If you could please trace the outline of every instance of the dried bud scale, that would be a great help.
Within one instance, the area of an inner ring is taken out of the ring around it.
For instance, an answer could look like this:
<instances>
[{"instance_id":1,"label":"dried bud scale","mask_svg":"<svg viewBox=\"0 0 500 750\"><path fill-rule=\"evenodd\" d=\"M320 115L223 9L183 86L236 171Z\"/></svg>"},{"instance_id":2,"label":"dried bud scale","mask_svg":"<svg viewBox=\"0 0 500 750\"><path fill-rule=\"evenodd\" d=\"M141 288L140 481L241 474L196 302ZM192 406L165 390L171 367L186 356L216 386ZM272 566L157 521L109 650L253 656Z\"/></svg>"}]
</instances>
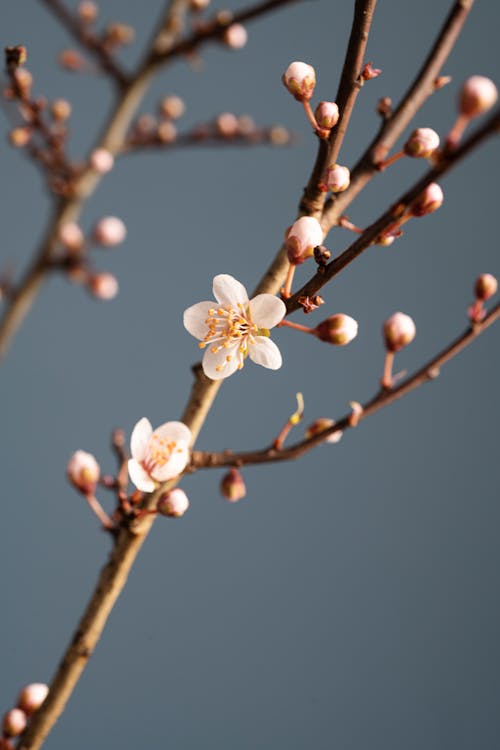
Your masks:
<instances>
[{"instance_id":1,"label":"dried bud scale","mask_svg":"<svg viewBox=\"0 0 500 750\"><path fill-rule=\"evenodd\" d=\"M236 502L245 497L246 493L246 487L241 473L235 468L231 467L227 473L223 477L220 484L220 490L223 497L230 502Z\"/></svg>"}]
</instances>

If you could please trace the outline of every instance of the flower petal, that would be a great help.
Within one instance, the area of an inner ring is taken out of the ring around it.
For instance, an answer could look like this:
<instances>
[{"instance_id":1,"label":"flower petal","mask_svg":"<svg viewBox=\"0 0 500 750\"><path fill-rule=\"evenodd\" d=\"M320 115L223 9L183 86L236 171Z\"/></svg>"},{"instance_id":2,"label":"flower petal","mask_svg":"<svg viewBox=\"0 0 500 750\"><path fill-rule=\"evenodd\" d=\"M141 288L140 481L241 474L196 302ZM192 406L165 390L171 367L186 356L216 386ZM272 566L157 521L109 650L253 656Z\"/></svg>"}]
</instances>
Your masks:
<instances>
[{"instance_id":1,"label":"flower petal","mask_svg":"<svg viewBox=\"0 0 500 750\"><path fill-rule=\"evenodd\" d=\"M200 340L203 340L208 331L208 327L206 321L208 317L208 310L213 309L216 303L212 301L202 301L184 310L183 319L184 326L190 334Z\"/></svg>"},{"instance_id":2,"label":"flower petal","mask_svg":"<svg viewBox=\"0 0 500 750\"><path fill-rule=\"evenodd\" d=\"M146 492L150 492L154 491L156 487L155 483L144 469L140 463L134 459L130 459L128 462L128 470L131 481L139 490Z\"/></svg>"},{"instance_id":3,"label":"flower petal","mask_svg":"<svg viewBox=\"0 0 500 750\"><path fill-rule=\"evenodd\" d=\"M220 305L232 307L237 307L239 303L245 306L248 304L248 297L246 289L241 283L231 276L226 274L216 275L213 281L213 292L215 297Z\"/></svg>"},{"instance_id":4,"label":"flower petal","mask_svg":"<svg viewBox=\"0 0 500 750\"><path fill-rule=\"evenodd\" d=\"M180 441L188 445L190 444L192 437L190 429L183 423L179 421L170 421L156 428L154 432L161 438L174 441Z\"/></svg>"},{"instance_id":5,"label":"flower petal","mask_svg":"<svg viewBox=\"0 0 500 750\"><path fill-rule=\"evenodd\" d=\"M277 325L283 318L286 312L286 307L283 301L274 295L268 294L259 294L250 301L249 305L251 320L260 328L264 328L269 329Z\"/></svg>"},{"instance_id":6,"label":"flower petal","mask_svg":"<svg viewBox=\"0 0 500 750\"><path fill-rule=\"evenodd\" d=\"M164 482L177 476L183 471L186 466L189 459L189 452L187 443L183 442L177 445L167 463L162 466L156 467L152 470L151 475L154 479L160 482Z\"/></svg>"},{"instance_id":7,"label":"flower petal","mask_svg":"<svg viewBox=\"0 0 500 750\"><path fill-rule=\"evenodd\" d=\"M249 356L254 362L267 368L275 370L280 368L282 364L282 358L278 347L268 337L262 336L255 336L255 343L249 346Z\"/></svg>"},{"instance_id":8,"label":"flower petal","mask_svg":"<svg viewBox=\"0 0 500 750\"><path fill-rule=\"evenodd\" d=\"M235 343L234 345L228 348L222 347L219 351L213 352L210 347L206 349L202 361L202 365L205 375L213 380L219 380L227 377L234 373L238 369L238 365L241 360L239 351L239 344ZM228 356L232 358L228 362L227 358ZM222 369L217 370L218 366Z\"/></svg>"},{"instance_id":9,"label":"flower petal","mask_svg":"<svg viewBox=\"0 0 500 750\"><path fill-rule=\"evenodd\" d=\"M144 417L136 423L131 435L131 445L130 443L132 458L138 461L142 461L146 454L147 446L152 434L152 426L148 419Z\"/></svg>"}]
</instances>

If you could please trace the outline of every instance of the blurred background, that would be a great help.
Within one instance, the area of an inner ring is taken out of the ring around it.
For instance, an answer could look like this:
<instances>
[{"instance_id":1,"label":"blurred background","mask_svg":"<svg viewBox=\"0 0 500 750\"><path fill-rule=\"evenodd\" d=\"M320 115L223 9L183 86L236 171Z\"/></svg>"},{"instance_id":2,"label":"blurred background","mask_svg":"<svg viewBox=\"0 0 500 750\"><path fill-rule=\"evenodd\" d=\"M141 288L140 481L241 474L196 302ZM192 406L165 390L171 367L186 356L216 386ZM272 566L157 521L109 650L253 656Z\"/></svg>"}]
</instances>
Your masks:
<instances>
[{"instance_id":1,"label":"blurred background","mask_svg":"<svg viewBox=\"0 0 500 750\"><path fill-rule=\"evenodd\" d=\"M200 472L182 482L192 506L182 520L160 519L154 527L76 692L45 746L54 750L90 747L235 748L429 750L498 749L500 682L498 395L500 329L496 325L443 370L440 377L347 433L339 444L321 447L295 463L246 469L247 498L232 506L219 496L220 471ZM211 295L212 276L229 272L253 290L293 219L317 149L301 108L282 87L280 76L292 60L305 60L317 69L316 101L334 98L350 27L353 2L297 3L248 25L249 43L239 52L215 44L202 48L199 71L182 59L159 74L140 112L152 112L165 94L179 94L187 104L180 131L227 111L252 115L259 124L280 123L300 134L294 146L154 151L121 158L85 208L81 225L88 230L101 215L123 217L129 234L120 248L94 251L95 265L118 276L121 294L112 302L98 302L60 276L49 280L1 366L2 543L0 547L0 711L8 710L24 683L50 680L109 552L110 541L65 477L66 461L78 447L95 454L105 472L115 471L109 433L117 425L129 432L142 415L155 425L180 416L191 385L190 367L200 352L181 324L183 309ZM335 348L287 329L275 333L285 365L274 373L250 364L224 384L198 442L199 449L251 449L267 445L295 408L295 392L305 394L305 426L319 416L342 417L350 400L366 401L377 389L384 357L380 323L397 309L413 316L418 327L415 342L397 357L396 367L413 371L465 328L474 280L480 272L499 273L497 238L499 148L492 140L442 181L446 201L437 213L406 225L404 236L389 248L372 248L323 291L326 304L317 314L294 319L312 325L338 311L357 318L360 334L349 347ZM361 91L339 161L351 167L378 127L375 104L382 95L398 100L422 62L451 4L444 0L384 0L376 11L366 57L384 72ZM102 78L67 73L57 67L57 52L74 44L40 2L2 3L2 45L26 44L36 93L72 101L71 154L82 159L93 145L114 102L111 84ZM8 120L4 118L1 153L2 207L1 265L21 270L33 254L48 219L50 203L37 170L7 142ZM454 81L429 100L413 124L446 133L454 120L457 87L471 73L498 79L498 4L478 1L444 70ZM348 211L352 221L365 227L425 170L426 164L406 159L378 177ZM165 4L161 1L102 0L101 22L120 20L136 27L136 42L120 57L130 69L139 59ZM328 246L337 254L352 240L343 229L329 235ZM299 283L312 271L307 264L297 271Z\"/></svg>"}]
</instances>

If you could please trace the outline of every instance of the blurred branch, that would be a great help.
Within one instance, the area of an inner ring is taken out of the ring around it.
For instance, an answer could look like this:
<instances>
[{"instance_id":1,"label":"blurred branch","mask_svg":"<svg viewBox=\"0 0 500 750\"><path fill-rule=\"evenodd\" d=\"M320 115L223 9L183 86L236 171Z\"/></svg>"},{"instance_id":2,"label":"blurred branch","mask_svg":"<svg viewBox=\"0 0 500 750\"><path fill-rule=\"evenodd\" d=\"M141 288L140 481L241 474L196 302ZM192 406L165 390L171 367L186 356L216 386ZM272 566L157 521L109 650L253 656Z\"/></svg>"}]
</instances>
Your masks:
<instances>
[{"instance_id":1,"label":"blurred branch","mask_svg":"<svg viewBox=\"0 0 500 750\"><path fill-rule=\"evenodd\" d=\"M491 311L484 320L471 326L448 346L430 360L412 375L407 377L397 386L390 389L382 389L372 399L362 406L362 410L353 425L352 414L346 415L329 427L321 432L286 448L277 449L273 446L263 450L235 453L230 451L216 452L193 451L189 469L194 470L233 466L237 467L296 459L322 443L330 436L338 432L346 430L404 396L423 384L436 378L441 367L457 355L470 344L491 325L500 318L500 302Z\"/></svg>"}]
</instances>

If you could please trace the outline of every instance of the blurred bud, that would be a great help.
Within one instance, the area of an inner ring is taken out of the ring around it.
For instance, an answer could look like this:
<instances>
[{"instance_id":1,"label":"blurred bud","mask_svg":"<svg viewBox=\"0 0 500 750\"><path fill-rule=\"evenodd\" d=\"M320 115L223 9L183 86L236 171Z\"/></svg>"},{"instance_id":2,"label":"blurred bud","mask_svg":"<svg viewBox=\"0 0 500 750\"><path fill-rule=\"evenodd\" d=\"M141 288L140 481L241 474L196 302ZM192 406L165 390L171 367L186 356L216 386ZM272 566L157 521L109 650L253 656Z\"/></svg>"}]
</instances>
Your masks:
<instances>
[{"instance_id":1,"label":"blurred bud","mask_svg":"<svg viewBox=\"0 0 500 750\"><path fill-rule=\"evenodd\" d=\"M303 62L295 61L289 65L282 77L282 82L291 94L299 101L307 101L311 99L316 85L315 71L313 67Z\"/></svg>"},{"instance_id":2,"label":"blurred bud","mask_svg":"<svg viewBox=\"0 0 500 750\"><path fill-rule=\"evenodd\" d=\"M474 118L487 111L495 104L498 94L495 84L488 78L479 75L475 75L466 80L459 93L459 99L458 106L460 114L470 118Z\"/></svg>"},{"instance_id":3,"label":"blurred bud","mask_svg":"<svg viewBox=\"0 0 500 750\"><path fill-rule=\"evenodd\" d=\"M7 46L5 49L5 62L8 69L14 68L25 63L27 59L27 48L21 45L17 45L15 46Z\"/></svg>"},{"instance_id":4,"label":"blurred bud","mask_svg":"<svg viewBox=\"0 0 500 750\"><path fill-rule=\"evenodd\" d=\"M115 246L124 241L127 233L126 227L123 221L117 217L110 216L100 219L95 226L93 234L95 241L100 245L108 247Z\"/></svg>"},{"instance_id":5,"label":"blurred bud","mask_svg":"<svg viewBox=\"0 0 500 750\"><path fill-rule=\"evenodd\" d=\"M430 183L419 196L413 200L409 207L409 212L416 217L420 217L433 212L439 208L442 205L444 198L442 190L437 183Z\"/></svg>"},{"instance_id":6,"label":"blurred bud","mask_svg":"<svg viewBox=\"0 0 500 750\"><path fill-rule=\"evenodd\" d=\"M239 133L239 126L238 119L233 113L225 112L227 113L222 113L216 118L215 125L218 133L224 137L233 137Z\"/></svg>"},{"instance_id":7,"label":"blurred bud","mask_svg":"<svg viewBox=\"0 0 500 750\"><path fill-rule=\"evenodd\" d=\"M307 439L313 437L322 433L335 425L335 421L328 418L318 418L306 429L305 436ZM327 437L324 442L329 443L338 443L342 437L343 433L340 429Z\"/></svg>"},{"instance_id":8,"label":"blurred bud","mask_svg":"<svg viewBox=\"0 0 500 750\"><path fill-rule=\"evenodd\" d=\"M98 13L98 7L95 2L92 2L92 0L82 0L79 4L77 10L78 15L81 21L85 23L93 23L97 19Z\"/></svg>"},{"instance_id":9,"label":"blurred bud","mask_svg":"<svg viewBox=\"0 0 500 750\"><path fill-rule=\"evenodd\" d=\"M436 91L439 90L450 83L452 79L451 76L442 75L444 76L439 76L435 79L434 84L434 88Z\"/></svg>"},{"instance_id":10,"label":"blurred bud","mask_svg":"<svg viewBox=\"0 0 500 750\"><path fill-rule=\"evenodd\" d=\"M248 36L246 29L242 24L234 23L226 28L223 34L223 40L227 46L233 49L238 49L243 48L246 44Z\"/></svg>"},{"instance_id":11,"label":"blurred bud","mask_svg":"<svg viewBox=\"0 0 500 750\"><path fill-rule=\"evenodd\" d=\"M314 115L319 127L326 129L331 129L337 124L339 117L339 112L337 104L334 102L321 101L317 106Z\"/></svg>"},{"instance_id":12,"label":"blurred bud","mask_svg":"<svg viewBox=\"0 0 500 750\"><path fill-rule=\"evenodd\" d=\"M321 182L320 186L322 190L337 193L342 192L348 188L350 183L350 172L348 168L337 164L334 164L329 166L326 170L324 182Z\"/></svg>"},{"instance_id":13,"label":"blurred bud","mask_svg":"<svg viewBox=\"0 0 500 750\"><path fill-rule=\"evenodd\" d=\"M291 142L291 135L289 131L283 126L275 125L270 128L269 133L269 139L272 144L278 146L285 145Z\"/></svg>"},{"instance_id":14,"label":"blurred bud","mask_svg":"<svg viewBox=\"0 0 500 750\"><path fill-rule=\"evenodd\" d=\"M47 684L37 683L27 685L23 688L18 697L17 704L18 708L25 712L25 714L30 715L39 709L43 703L49 691Z\"/></svg>"},{"instance_id":15,"label":"blurred bud","mask_svg":"<svg viewBox=\"0 0 500 750\"><path fill-rule=\"evenodd\" d=\"M67 49L60 52L58 56L58 62L65 70L76 72L85 69L86 65L85 59L75 50L71 49Z\"/></svg>"},{"instance_id":16,"label":"blurred bud","mask_svg":"<svg viewBox=\"0 0 500 750\"><path fill-rule=\"evenodd\" d=\"M90 156L90 166L99 174L104 175L111 171L114 165L114 155L106 149L102 148L94 149Z\"/></svg>"},{"instance_id":17,"label":"blurred bud","mask_svg":"<svg viewBox=\"0 0 500 750\"><path fill-rule=\"evenodd\" d=\"M403 233L399 227L395 227L379 236L375 244L385 247L392 245L395 239L399 238Z\"/></svg>"},{"instance_id":18,"label":"blurred bud","mask_svg":"<svg viewBox=\"0 0 500 750\"><path fill-rule=\"evenodd\" d=\"M428 158L439 146L440 141L439 136L432 128L417 128L410 136L404 146L404 151L407 156L418 158Z\"/></svg>"},{"instance_id":19,"label":"blurred bud","mask_svg":"<svg viewBox=\"0 0 500 750\"><path fill-rule=\"evenodd\" d=\"M313 255L315 246L321 245L323 238L323 231L317 219L313 217L302 216L292 225L287 234L285 245L290 263L297 265Z\"/></svg>"},{"instance_id":20,"label":"blurred bud","mask_svg":"<svg viewBox=\"0 0 500 750\"><path fill-rule=\"evenodd\" d=\"M383 117L384 119L390 117L392 110L392 99L389 97L384 97L378 100L376 109L377 113Z\"/></svg>"},{"instance_id":21,"label":"blurred bud","mask_svg":"<svg viewBox=\"0 0 500 750\"><path fill-rule=\"evenodd\" d=\"M492 274L481 274L476 280L474 289L477 300L486 301L496 294L498 287L497 279Z\"/></svg>"},{"instance_id":22,"label":"blurred bud","mask_svg":"<svg viewBox=\"0 0 500 750\"><path fill-rule=\"evenodd\" d=\"M77 489L85 494L93 493L100 476L100 467L93 455L82 450L77 450L71 457L67 465L67 475L69 480Z\"/></svg>"},{"instance_id":23,"label":"blurred bud","mask_svg":"<svg viewBox=\"0 0 500 750\"><path fill-rule=\"evenodd\" d=\"M178 119L185 113L185 102L178 96L174 95L170 95L163 98L160 104L160 112L162 116L171 119Z\"/></svg>"},{"instance_id":24,"label":"blurred bud","mask_svg":"<svg viewBox=\"0 0 500 750\"><path fill-rule=\"evenodd\" d=\"M223 477L220 484L220 490L223 497L230 502L236 502L245 497L246 493L246 487L241 473L235 468L231 467L227 473Z\"/></svg>"},{"instance_id":25,"label":"blurred bud","mask_svg":"<svg viewBox=\"0 0 500 750\"><path fill-rule=\"evenodd\" d=\"M244 115L238 116L238 130L241 135L245 136L249 136L253 134L256 130L256 125L254 119L249 115Z\"/></svg>"},{"instance_id":26,"label":"blurred bud","mask_svg":"<svg viewBox=\"0 0 500 750\"><path fill-rule=\"evenodd\" d=\"M84 235L79 225L75 222L68 222L59 226L58 235L58 239L68 250L75 251L81 250L84 244Z\"/></svg>"},{"instance_id":27,"label":"blurred bud","mask_svg":"<svg viewBox=\"0 0 500 750\"><path fill-rule=\"evenodd\" d=\"M2 727L4 735L8 737L14 737L22 734L27 724L27 717L24 711L18 708L14 708L6 713L3 718Z\"/></svg>"},{"instance_id":28,"label":"blurred bud","mask_svg":"<svg viewBox=\"0 0 500 750\"><path fill-rule=\"evenodd\" d=\"M183 516L189 507L189 500L185 492L180 488L175 488L165 493L158 499L157 509L160 514L171 517L175 517L177 518Z\"/></svg>"},{"instance_id":29,"label":"blurred bud","mask_svg":"<svg viewBox=\"0 0 500 750\"><path fill-rule=\"evenodd\" d=\"M335 345L346 345L352 341L357 335L358 331L358 323L350 316L343 314L335 314L319 324L315 330L319 339L325 342Z\"/></svg>"},{"instance_id":30,"label":"blurred bud","mask_svg":"<svg viewBox=\"0 0 500 750\"><path fill-rule=\"evenodd\" d=\"M110 23L104 31L103 38L104 43L111 46L116 46L130 44L134 39L135 35L135 31L132 26L121 23Z\"/></svg>"},{"instance_id":31,"label":"blurred bud","mask_svg":"<svg viewBox=\"0 0 500 750\"><path fill-rule=\"evenodd\" d=\"M58 121L63 121L67 120L70 116L72 111L71 104L67 100L63 99L57 99L52 103L51 110L53 118Z\"/></svg>"},{"instance_id":32,"label":"blurred bud","mask_svg":"<svg viewBox=\"0 0 500 750\"><path fill-rule=\"evenodd\" d=\"M194 11L201 11L208 7L209 3L210 5L210 0L190 0L191 9Z\"/></svg>"},{"instance_id":33,"label":"blurred bud","mask_svg":"<svg viewBox=\"0 0 500 750\"><path fill-rule=\"evenodd\" d=\"M18 148L25 147L29 142L31 138L32 134L32 129L28 126L23 127L17 127L10 131L9 136L9 140L12 145Z\"/></svg>"},{"instance_id":34,"label":"blurred bud","mask_svg":"<svg viewBox=\"0 0 500 750\"><path fill-rule=\"evenodd\" d=\"M13 76L17 85L21 92L25 96L29 96L30 91L33 83L33 78L31 73L27 69L23 68L19 68L14 71Z\"/></svg>"},{"instance_id":35,"label":"blurred bud","mask_svg":"<svg viewBox=\"0 0 500 750\"><path fill-rule=\"evenodd\" d=\"M0 750L15 750L15 746L11 740L5 737L0 737Z\"/></svg>"},{"instance_id":36,"label":"blurred bud","mask_svg":"<svg viewBox=\"0 0 500 750\"><path fill-rule=\"evenodd\" d=\"M119 289L118 281L113 274L106 272L94 274L88 278L88 289L95 298L105 301L110 300L117 296Z\"/></svg>"},{"instance_id":37,"label":"blurred bud","mask_svg":"<svg viewBox=\"0 0 500 750\"><path fill-rule=\"evenodd\" d=\"M176 140L177 134L177 130L174 124L169 120L161 122L158 126L157 131L157 136L160 142L167 144L172 143Z\"/></svg>"},{"instance_id":38,"label":"blurred bud","mask_svg":"<svg viewBox=\"0 0 500 750\"><path fill-rule=\"evenodd\" d=\"M412 342L416 334L416 327L411 317L400 312L396 312L387 320L383 323L383 333L386 349L391 352L396 352L403 348Z\"/></svg>"}]
</instances>

